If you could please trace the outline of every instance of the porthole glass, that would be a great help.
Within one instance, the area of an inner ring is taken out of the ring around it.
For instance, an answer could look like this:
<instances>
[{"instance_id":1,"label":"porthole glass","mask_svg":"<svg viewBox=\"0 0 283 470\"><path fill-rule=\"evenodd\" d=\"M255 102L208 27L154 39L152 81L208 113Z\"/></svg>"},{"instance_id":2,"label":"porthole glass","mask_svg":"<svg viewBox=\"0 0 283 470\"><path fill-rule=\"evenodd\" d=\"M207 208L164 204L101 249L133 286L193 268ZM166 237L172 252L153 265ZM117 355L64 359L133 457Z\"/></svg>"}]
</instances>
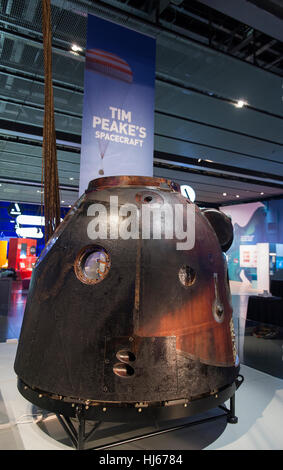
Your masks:
<instances>
[{"instance_id":1,"label":"porthole glass","mask_svg":"<svg viewBox=\"0 0 283 470\"><path fill-rule=\"evenodd\" d=\"M187 287L193 285L196 279L196 273L194 270L194 269L187 265L183 265L180 269L178 274L181 284Z\"/></svg>"},{"instance_id":2,"label":"porthole glass","mask_svg":"<svg viewBox=\"0 0 283 470\"><path fill-rule=\"evenodd\" d=\"M110 267L110 259L109 255L105 249L99 246L89 246L81 250L75 262L75 271L78 278L83 282L89 284L95 284L102 281L107 275L109 271Z\"/></svg>"},{"instance_id":3,"label":"porthole glass","mask_svg":"<svg viewBox=\"0 0 283 470\"><path fill-rule=\"evenodd\" d=\"M101 280L101 278L105 277L107 266L107 255L105 252L101 251L97 251L95 252L90 254L85 260L83 270L86 277L88 278L96 281Z\"/></svg>"}]
</instances>

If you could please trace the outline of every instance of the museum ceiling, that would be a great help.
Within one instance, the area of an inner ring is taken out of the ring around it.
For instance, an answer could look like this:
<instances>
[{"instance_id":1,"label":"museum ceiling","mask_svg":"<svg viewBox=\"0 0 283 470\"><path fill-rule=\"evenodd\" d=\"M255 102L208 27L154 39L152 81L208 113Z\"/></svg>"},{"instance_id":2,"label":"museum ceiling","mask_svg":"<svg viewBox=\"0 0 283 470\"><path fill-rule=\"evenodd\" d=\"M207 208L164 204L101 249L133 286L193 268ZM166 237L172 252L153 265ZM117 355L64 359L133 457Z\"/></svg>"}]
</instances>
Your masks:
<instances>
[{"instance_id":1,"label":"museum ceiling","mask_svg":"<svg viewBox=\"0 0 283 470\"><path fill-rule=\"evenodd\" d=\"M94 14L150 35L156 38L155 124L154 163L154 175L163 176L194 187L199 205L216 205L250 201L283 195L283 8L281 0L241 0L226 2L219 0L163 0L159 1L123 0L94 1L86 0L52 0L53 56L53 80L58 164L62 205L72 204L78 196L87 13ZM41 0L1 0L0 12L0 200L41 203L42 148L42 132L44 109L44 81L41 21ZM74 44L80 47L79 51L71 50Z\"/></svg>"}]
</instances>

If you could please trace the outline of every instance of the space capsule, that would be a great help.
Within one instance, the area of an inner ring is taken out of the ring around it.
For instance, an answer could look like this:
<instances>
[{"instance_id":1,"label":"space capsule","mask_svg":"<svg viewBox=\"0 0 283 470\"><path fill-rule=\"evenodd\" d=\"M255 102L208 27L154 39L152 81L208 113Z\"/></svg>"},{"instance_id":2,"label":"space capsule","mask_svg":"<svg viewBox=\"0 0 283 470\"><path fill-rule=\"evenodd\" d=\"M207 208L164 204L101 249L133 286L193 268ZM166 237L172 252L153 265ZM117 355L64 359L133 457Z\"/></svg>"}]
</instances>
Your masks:
<instances>
[{"instance_id":1,"label":"space capsule","mask_svg":"<svg viewBox=\"0 0 283 470\"><path fill-rule=\"evenodd\" d=\"M129 406L142 403L146 406L159 406L180 400L191 401L208 396L234 383L239 371L235 343L226 260L223 252L229 248L233 238L232 224L228 217L213 209L202 210L183 196L177 183L161 178L133 176L101 177L90 182L86 191L69 212L48 242L33 271L15 362L15 370L22 388L34 391L53 400L92 405Z\"/></svg>"}]
</instances>

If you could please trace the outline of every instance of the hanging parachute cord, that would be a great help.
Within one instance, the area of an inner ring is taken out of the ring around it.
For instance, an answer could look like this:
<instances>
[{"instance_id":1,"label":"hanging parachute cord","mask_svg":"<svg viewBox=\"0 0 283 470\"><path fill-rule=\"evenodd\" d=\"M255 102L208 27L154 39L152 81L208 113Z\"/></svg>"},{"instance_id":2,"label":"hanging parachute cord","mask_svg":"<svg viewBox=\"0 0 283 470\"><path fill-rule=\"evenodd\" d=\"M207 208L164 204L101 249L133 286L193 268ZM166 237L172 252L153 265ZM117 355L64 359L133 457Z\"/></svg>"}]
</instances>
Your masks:
<instances>
[{"instance_id":1,"label":"hanging parachute cord","mask_svg":"<svg viewBox=\"0 0 283 470\"><path fill-rule=\"evenodd\" d=\"M42 161L41 178L41 187L40 191L41 195L41 202L40 211L41 223L43 226L44 208L44 200L43 202L44 195L43 197L44 191L44 159L42 154Z\"/></svg>"},{"instance_id":2,"label":"hanging parachute cord","mask_svg":"<svg viewBox=\"0 0 283 470\"><path fill-rule=\"evenodd\" d=\"M44 63L45 85L45 100L44 117L43 138L42 157L43 161L42 166L42 181L44 196L45 235L45 244L53 233L60 222L60 205L59 184L57 163L56 142L54 111L54 103L52 81L52 42L51 19L51 9L50 0L42 0L42 19L43 41Z\"/></svg>"}]
</instances>

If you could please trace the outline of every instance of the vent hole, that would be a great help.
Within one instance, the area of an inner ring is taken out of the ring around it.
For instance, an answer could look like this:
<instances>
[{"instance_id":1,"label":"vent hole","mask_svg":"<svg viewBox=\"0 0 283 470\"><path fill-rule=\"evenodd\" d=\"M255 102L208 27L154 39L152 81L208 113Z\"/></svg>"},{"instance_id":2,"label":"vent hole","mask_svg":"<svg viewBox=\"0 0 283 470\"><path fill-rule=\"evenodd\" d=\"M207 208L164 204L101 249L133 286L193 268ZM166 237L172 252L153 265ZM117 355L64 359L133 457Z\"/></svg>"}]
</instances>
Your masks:
<instances>
[{"instance_id":1,"label":"vent hole","mask_svg":"<svg viewBox=\"0 0 283 470\"><path fill-rule=\"evenodd\" d=\"M118 376L124 378L130 377L134 375L134 370L130 365L123 363L116 363L113 368L113 372Z\"/></svg>"},{"instance_id":2,"label":"vent hole","mask_svg":"<svg viewBox=\"0 0 283 470\"><path fill-rule=\"evenodd\" d=\"M136 359L135 354L130 351L126 350L122 350L117 352L116 356L119 361L128 363L129 362L134 362Z\"/></svg>"}]
</instances>

